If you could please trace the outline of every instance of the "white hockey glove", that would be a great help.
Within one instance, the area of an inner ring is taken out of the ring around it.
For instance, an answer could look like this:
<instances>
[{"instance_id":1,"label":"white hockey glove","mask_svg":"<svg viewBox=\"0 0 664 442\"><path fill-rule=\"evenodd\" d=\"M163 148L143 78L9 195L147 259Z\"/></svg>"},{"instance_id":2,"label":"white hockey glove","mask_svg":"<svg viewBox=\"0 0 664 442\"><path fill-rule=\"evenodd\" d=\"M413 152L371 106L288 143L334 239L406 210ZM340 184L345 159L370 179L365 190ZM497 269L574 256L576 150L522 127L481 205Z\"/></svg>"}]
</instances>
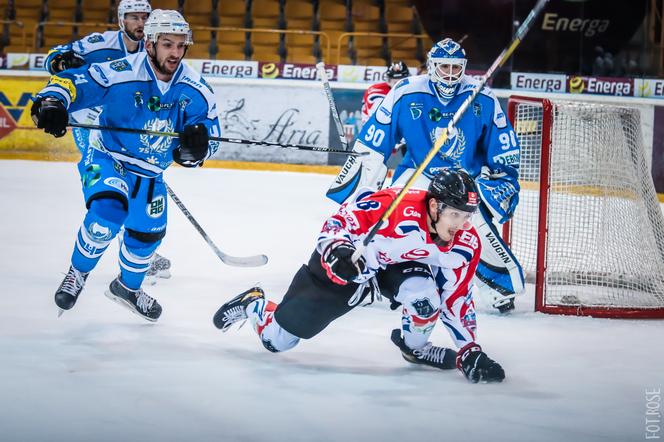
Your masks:
<instances>
[{"instance_id":1,"label":"white hockey glove","mask_svg":"<svg viewBox=\"0 0 664 442\"><path fill-rule=\"evenodd\" d=\"M496 173L492 174L488 167L484 166L479 176L475 179L478 190L483 201L489 209L493 218L502 224L511 218L518 203L519 185L509 181L506 173Z\"/></svg>"}]
</instances>

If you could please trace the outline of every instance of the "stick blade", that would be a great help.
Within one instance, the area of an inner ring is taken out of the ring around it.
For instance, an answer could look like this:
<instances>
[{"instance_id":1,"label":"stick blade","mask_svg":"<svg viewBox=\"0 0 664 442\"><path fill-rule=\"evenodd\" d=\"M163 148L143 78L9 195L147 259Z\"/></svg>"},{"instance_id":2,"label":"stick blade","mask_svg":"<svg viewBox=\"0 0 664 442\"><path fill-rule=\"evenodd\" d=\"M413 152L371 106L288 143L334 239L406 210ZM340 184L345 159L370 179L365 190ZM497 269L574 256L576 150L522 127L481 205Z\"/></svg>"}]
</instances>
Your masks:
<instances>
[{"instance_id":1,"label":"stick blade","mask_svg":"<svg viewBox=\"0 0 664 442\"><path fill-rule=\"evenodd\" d=\"M224 263L231 266L240 267L257 267L262 266L268 263L268 257L265 255L259 255L243 257L236 257L224 254L221 258Z\"/></svg>"}]
</instances>

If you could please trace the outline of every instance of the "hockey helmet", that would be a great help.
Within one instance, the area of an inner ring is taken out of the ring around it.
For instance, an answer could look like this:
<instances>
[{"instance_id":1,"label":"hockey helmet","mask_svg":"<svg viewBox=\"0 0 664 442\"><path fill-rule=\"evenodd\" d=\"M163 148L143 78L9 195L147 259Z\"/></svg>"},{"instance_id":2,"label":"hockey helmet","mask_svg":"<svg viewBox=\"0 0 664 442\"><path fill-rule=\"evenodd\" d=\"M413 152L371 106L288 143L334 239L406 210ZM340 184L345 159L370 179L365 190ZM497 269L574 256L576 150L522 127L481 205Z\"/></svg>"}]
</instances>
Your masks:
<instances>
[{"instance_id":1,"label":"hockey helmet","mask_svg":"<svg viewBox=\"0 0 664 442\"><path fill-rule=\"evenodd\" d=\"M429 52L427 56L427 68L429 77L443 98L450 99L455 95L458 85L465 72L467 61L465 52L460 44L450 38L446 38L435 44Z\"/></svg>"},{"instance_id":2,"label":"hockey helmet","mask_svg":"<svg viewBox=\"0 0 664 442\"><path fill-rule=\"evenodd\" d=\"M188 46L193 44L192 32L188 23L178 11L172 10L168 10L154 9L145 24L144 32L146 41L157 42L159 35L164 34L186 35L185 44Z\"/></svg>"},{"instance_id":3,"label":"hockey helmet","mask_svg":"<svg viewBox=\"0 0 664 442\"><path fill-rule=\"evenodd\" d=\"M386 71L386 75L388 79L392 80L399 80L408 77L410 74L407 66L405 62L401 61L398 61L391 64Z\"/></svg>"},{"instance_id":4,"label":"hockey helmet","mask_svg":"<svg viewBox=\"0 0 664 442\"><path fill-rule=\"evenodd\" d=\"M152 12L152 8L150 4L147 0L121 0L117 10L118 16L118 24L121 30L125 30L124 24L125 14L132 13L145 13L149 14Z\"/></svg>"},{"instance_id":5,"label":"hockey helmet","mask_svg":"<svg viewBox=\"0 0 664 442\"><path fill-rule=\"evenodd\" d=\"M479 200L476 186L474 181L466 171L462 169L443 168L435 175L430 184L427 193L427 202L432 198L438 202L438 214L447 206L466 212L472 212L476 211L479 205Z\"/></svg>"}]
</instances>

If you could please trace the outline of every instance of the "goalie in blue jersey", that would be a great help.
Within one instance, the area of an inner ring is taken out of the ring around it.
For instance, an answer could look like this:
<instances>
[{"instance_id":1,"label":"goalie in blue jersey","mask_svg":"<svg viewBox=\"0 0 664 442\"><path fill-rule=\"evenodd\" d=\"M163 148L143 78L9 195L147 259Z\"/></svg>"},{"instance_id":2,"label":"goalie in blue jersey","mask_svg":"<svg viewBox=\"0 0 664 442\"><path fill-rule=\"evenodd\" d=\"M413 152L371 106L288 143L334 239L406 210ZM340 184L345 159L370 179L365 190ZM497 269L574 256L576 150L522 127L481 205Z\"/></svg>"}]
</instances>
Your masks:
<instances>
[{"instance_id":1,"label":"goalie in blue jersey","mask_svg":"<svg viewBox=\"0 0 664 442\"><path fill-rule=\"evenodd\" d=\"M217 150L218 143L209 141L209 137L220 135L215 95L200 75L181 62L193 40L189 25L177 11L154 10L145 24L145 51L112 61L65 70L51 77L49 83L37 95L31 112L37 127L57 137L65 136L70 112L101 105L100 124L104 126L178 133L179 138L115 131L102 131L99 139L89 145L78 165L87 212L78 232L69 270L55 294L55 302L61 310L72 309L82 291L87 278L113 239L124 225L123 241L119 253L120 275L112 281L106 295L147 320L156 321L163 310L158 302L143 291L141 287L152 257L166 232L167 220L167 198L162 173L174 161L186 167L197 167Z\"/></svg>"},{"instance_id":2,"label":"goalie in blue jersey","mask_svg":"<svg viewBox=\"0 0 664 442\"><path fill-rule=\"evenodd\" d=\"M354 145L354 151L369 153L361 157L349 157L327 194L332 199L340 203L349 199L359 199L366 190L375 191L384 180L387 170L385 165L396 143L403 138L408 148L393 177L392 186L402 187L426 156L436 140L465 100L480 83L464 73L467 61L465 52L457 42L448 38L435 44L428 54L428 74L402 79L389 93L360 131ZM514 296L524 290L524 279L521 267L498 233L494 222L501 224L511 218L518 203L520 148L513 129L493 92L486 86L481 91L449 136L446 142L412 187L426 189L430 179L438 171L445 167L467 170L474 177L483 203L474 222L482 240L482 253L476 280L480 295L503 313L514 308Z\"/></svg>"}]
</instances>

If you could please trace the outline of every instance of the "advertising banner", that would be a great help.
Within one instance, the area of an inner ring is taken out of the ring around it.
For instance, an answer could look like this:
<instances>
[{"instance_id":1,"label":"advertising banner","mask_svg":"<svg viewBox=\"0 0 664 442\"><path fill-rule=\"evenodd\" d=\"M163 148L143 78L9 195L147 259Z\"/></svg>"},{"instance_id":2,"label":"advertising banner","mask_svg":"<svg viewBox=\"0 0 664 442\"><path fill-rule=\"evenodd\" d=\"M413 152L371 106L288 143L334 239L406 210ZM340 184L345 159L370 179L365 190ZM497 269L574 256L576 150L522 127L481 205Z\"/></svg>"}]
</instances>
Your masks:
<instances>
[{"instance_id":1,"label":"advertising banner","mask_svg":"<svg viewBox=\"0 0 664 442\"><path fill-rule=\"evenodd\" d=\"M567 79L565 75L559 74L545 74L533 73L511 72L511 88L515 90L534 91L545 92L562 93L566 92Z\"/></svg>"},{"instance_id":2,"label":"advertising banner","mask_svg":"<svg viewBox=\"0 0 664 442\"><path fill-rule=\"evenodd\" d=\"M245 61L233 60L234 61L216 60L193 59L184 61L193 69L206 77L229 78L258 78L258 62L254 61Z\"/></svg>"},{"instance_id":3,"label":"advertising banner","mask_svg":"<svg viewBox=\"0 0 664 442\"><path fill-rule=\"evenodd\" d=\"M329 108L322 88L301 87L259 82L249 85L239 86L231 82L211 82L218 101L222 136L252 140L328 147L329 139ZM295 150L276 147L255 147L233 144L223 144L214 159L282 162L308 164L327 164L327 154Z\"/></svg>"},{"instance_id":4,"label":"advertising banner","mask_svg":"<svg viewBox=\"0 0 664 442\"><path fill-rule=\"evenodd\" d=\"M596 77L578 76L569 76L567 83L567 92L619 96L634 96L634 79L629 78Z\"/></svg>"}]
</instances>

